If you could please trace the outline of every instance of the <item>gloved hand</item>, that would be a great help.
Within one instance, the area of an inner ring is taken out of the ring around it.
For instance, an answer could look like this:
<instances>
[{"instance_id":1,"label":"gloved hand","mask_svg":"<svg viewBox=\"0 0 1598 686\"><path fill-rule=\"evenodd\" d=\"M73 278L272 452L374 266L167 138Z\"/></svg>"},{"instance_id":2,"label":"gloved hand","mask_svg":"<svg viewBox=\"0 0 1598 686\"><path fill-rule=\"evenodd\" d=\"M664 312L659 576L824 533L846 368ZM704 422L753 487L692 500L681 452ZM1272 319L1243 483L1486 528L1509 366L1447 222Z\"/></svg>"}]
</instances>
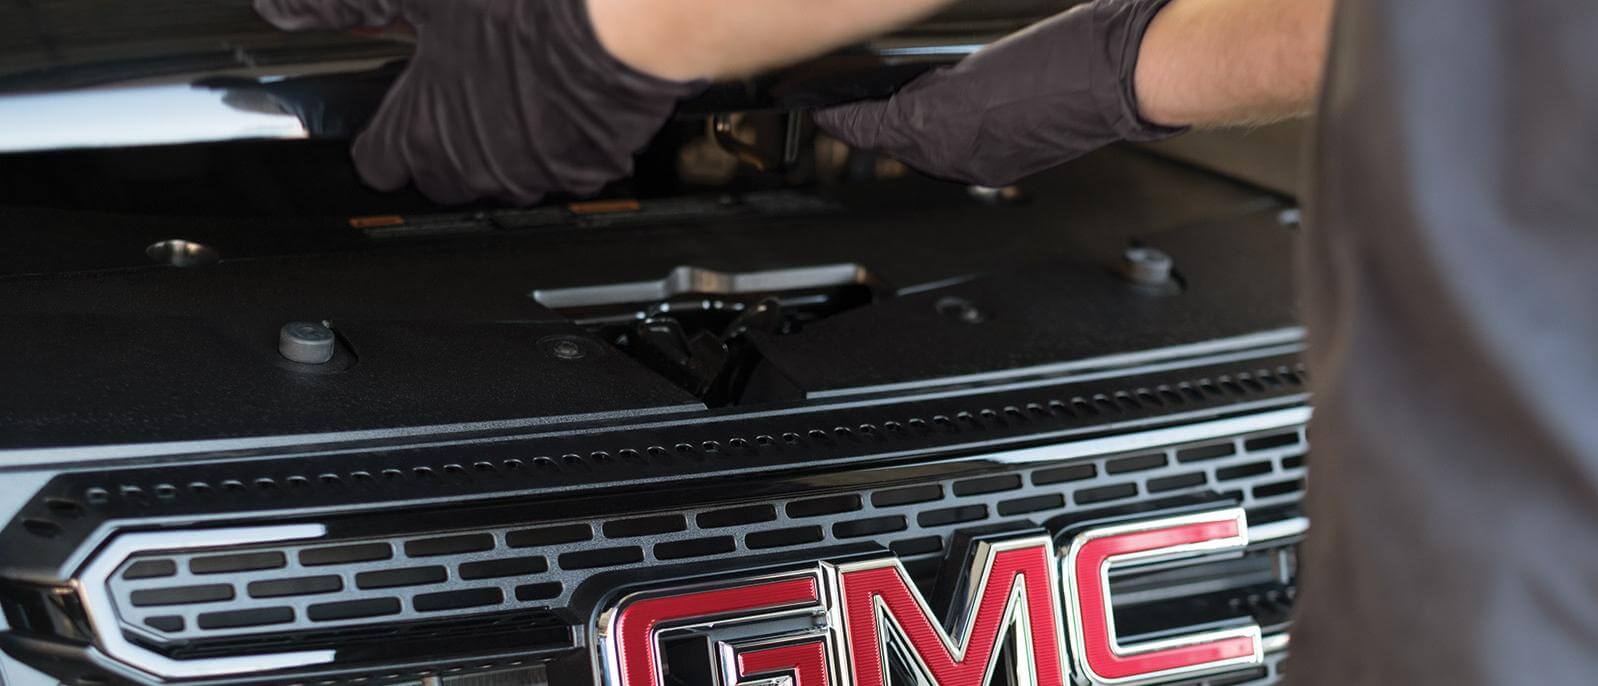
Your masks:
<instances>
[{"instance_id":1,"label":"gloved hand","mask_svg":"<svg viewBox=\"0 0 1598 686\"><path fill-rule=\"evenodd\" d=\"M1098 0L1076 7L984 48L956 65L923 74L888 99L849 104L819 111L814 118L824 131L855 147L885 153L933 176L988 186L1001 186L1062 163L1117 140L1150 141L1180 133L1183 129L1153 125L1140 117L1132 80L1143 34L1156 13L1171 0Z\"/></svg>"},{"instance_id":2,"label":"gloved hand","mask_svg":"<svg viewBox=\"0 0 1598 686\"><path fill-rule=\"evenodd\" d=\"M404 21L418 32L416 54L354 146L354 158L363 180L380 190L393 190L412 182L436 202L459 203L487 196L530 205L552 190L588 194L631 172L634 155L668 119L677 101L705 87L703 83L670 81L639 72L612 56L600 43L588 18L586 0L254 0L257 11L271 23L286 30L378 28Z\"/></svg>"}]
</instances>

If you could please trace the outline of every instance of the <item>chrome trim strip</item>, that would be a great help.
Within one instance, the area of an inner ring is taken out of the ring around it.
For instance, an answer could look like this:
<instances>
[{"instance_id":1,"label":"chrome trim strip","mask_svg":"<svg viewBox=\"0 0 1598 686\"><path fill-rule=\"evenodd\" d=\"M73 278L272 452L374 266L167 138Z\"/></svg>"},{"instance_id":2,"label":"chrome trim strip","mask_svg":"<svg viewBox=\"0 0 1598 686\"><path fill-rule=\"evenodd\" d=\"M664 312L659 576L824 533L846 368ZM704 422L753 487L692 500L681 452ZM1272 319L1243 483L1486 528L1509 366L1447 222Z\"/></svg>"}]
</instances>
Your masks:
<instances>
[{"instance_id":1,"label":"chrome trim strip","mask_svg":"<svg viewBox=\"0 0 1598 686\"><path fill-rule=\"evenodd\" d=\"M950 56L963 57L977 52L986 47L987 43L963 43L961 44L910 46L896 47L880 47L873 50L877 55L884 57L946 57Z\"/></svg>"},{"instance_id":2,"label":"chrome trim strip","mask_svg":"<svg viewBox=\"0 0 1598 686\"><path fill-rule=\"evenodd\" d=\"M1268 654L1285 651L1289 648L1290 642L1290 634L1286 632L1269 634L1262 637L1262 645L1264 652Z\"/></svg>"},{"instance_id":3,"label":"chrome trim strip","mask_svg":"<svg viewBox=\"0 0 1598 686\"><path fill-rule=\"evenodd\" d=\"M1006 463L1021 463L1051 461L1080 457L1108 455L1222 437L1301 425L1310 421L1312 409L1306 405L1239 417L1094 439L1001 452L978 456L982 459Z\"/></svg>"},{"instance_id":4,"label":"chrome trim strip","mask_svg":"<svg viewBox=\"0 0 1598 686\"><path fill-rule=\"evenodd\" d=\"M704 410L702 405L693 404L619 412L605 412L520 420L502 420L380 429L222 439L213 439L116 445L12 449L0 449L0 473L56 462L82 464L96 461L146 457L190 455L204 453L282 448L366 440L394 439L444 434L449 441L458 441L460 437L447 435L483 431L529 430L555 424L625 418L637 419Z\"/></svg>"},{"instance_id":5,"label":"chrome trim strip","mask_svg":"<svg viewBox=\"0 0 1598 686\"><path fill-rule=\"evenodd\" d=\"M990 383L1041 376L1067 376L1069 380L1078 380L1077 375L1090 372L1123 369L1148 365L1180 358L1247 352L1249 357L1259 356L1259 352L1251 349L1294 345L1291 351L1301 351L1307 332L1303 327L1287 327L1281 329L1154 349L1115 354L1003 371L872 386L868 386L811 393L810 398L827 399L860 395L921 390L937 387L955 386L968 383ZM1058 378L1049 381L1057 384Z\"/></svg>"},{"instance_id":6,"label":"chrome trim strip","mask_svg":"<svg viewBox=\"0 0 1598 686\"><path fill-rule=\"evenodd\" d=\"M1306 517L1297 517L1273 522L1249 526L1249 536L1251 543L1259 543L1302 536L1308 533L1310 526L1310 520Z\"/></svg>"},{"instance_id":7,"label":"chrome trim strip","mask_svg":"<svg viewBox=\"0 0 1598 686\"><path fill-rule=\"evenodd\" d=\"M118 536L92 557L89 563L74 577L72 584L82 603L98 649L112 659L162 680L213 677L287 669L331 662L336 654L333 649L192 660L173 660L127 640L107 588L111 575L131 556L139 552L184 550L244 545L323 537L327 529L321 524L292 525L127 533Z\"/></svg>"},{"instance_id":8,"label":"chrome trim strip","mask_svg":"<svg viewBox=\"0 0 1598 686\"><path fill-rule=\"evenodd\" d=\"M299 118L287 113L268 113L237 108L226 102L226 91L193 87L187 84L164 84L127 87L111 87L52 93L26 93L0 96L0 153L172 144L251 139L306 139L307 133Z\"/></svg>"}]
</instances>

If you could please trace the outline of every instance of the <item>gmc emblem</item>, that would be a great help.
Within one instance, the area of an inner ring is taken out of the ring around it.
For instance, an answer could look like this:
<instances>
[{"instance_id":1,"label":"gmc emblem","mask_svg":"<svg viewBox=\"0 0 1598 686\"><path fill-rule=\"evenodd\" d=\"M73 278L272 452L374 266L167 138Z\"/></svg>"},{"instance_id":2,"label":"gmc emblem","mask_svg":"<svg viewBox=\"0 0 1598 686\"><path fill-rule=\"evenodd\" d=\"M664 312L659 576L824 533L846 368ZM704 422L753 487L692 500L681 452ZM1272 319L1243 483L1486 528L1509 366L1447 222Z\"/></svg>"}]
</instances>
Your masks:
<instances>
[{"instance_id":1,"label":"gmc emblem","mask_svg":"<svg viewBox=\"0 0 1598 686\"><path fill-rule=\"evenodd\" d=\"M1081 531L1060 548L1044 533L977 541L948 617L936 617L897 557L817 563L798 569L751 578L636 593L623 598L599 616L599 666L605 686L665 686L667 645L686 645L705 667L678 676L679 682L735 686L888 686L896 669L913 683L943 686L982 686L1002 672L1011 684L1049 686L1150 683L1181 677L1197 677L1264 663L1261 630L1255 623L1194 632L1136 644L1121 644L1115 630L1108 571L1117 565L1151 563L1213 552L1244 549L1249 541L1245 512L1240 507L1220 510L1128 522Z\"/></svg>"}]
</instances>

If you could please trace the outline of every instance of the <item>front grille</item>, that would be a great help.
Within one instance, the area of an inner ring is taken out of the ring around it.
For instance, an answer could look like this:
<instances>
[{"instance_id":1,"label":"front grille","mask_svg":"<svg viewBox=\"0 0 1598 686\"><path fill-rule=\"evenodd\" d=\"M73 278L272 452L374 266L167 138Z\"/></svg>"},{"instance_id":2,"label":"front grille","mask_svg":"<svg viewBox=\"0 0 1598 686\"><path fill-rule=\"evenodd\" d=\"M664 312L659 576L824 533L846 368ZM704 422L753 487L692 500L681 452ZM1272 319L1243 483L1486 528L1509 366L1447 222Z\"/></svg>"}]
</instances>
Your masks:
<instances>
[{"instance_id":1,"label":"front grille","mask_svg":"<svg viewBox=\"0 0 1598 686\"><path fill-rule=\"evenodd\" d=\"M108 581L109 596L126 633L150 647L176 657L256 652L290 641L298 650L320 638L337 643L367 627L439 626L450 621L472 632L473 621L518 627L551 625L551 612L575 608L573 594L585 580L599 573L870 543L882 544L899 555L918 582L929 587L947 548L958 531L1023 522L1032 526L1063 515L1184 495L1217 493L1237 499L1258 520L1297 504L1303 487L1307 446L1302 426L1291 427L1082 458L1048 460L1048 448L1026 450L1024 464L1005 463L1013 455L979 456L987 466L977 474L919 479L900 477L873 487L826 490L754 502L731 500L712 505L539 524L462 530L437 529L405 536L334 541L316 540L206 552L138 552L119 565Z\"/></svg>"}]
</instances>

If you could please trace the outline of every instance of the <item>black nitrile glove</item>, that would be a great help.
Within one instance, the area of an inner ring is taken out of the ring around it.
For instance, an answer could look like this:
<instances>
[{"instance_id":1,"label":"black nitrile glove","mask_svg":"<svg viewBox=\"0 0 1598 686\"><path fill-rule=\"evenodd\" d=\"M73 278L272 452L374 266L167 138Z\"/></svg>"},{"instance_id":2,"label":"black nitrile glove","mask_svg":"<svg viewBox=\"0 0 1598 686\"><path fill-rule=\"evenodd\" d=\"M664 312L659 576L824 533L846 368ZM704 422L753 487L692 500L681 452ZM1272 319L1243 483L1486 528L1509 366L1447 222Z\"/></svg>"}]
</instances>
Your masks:
<instances>
[{"instance_id":1,"label":"black nitrile glove","mask_svg":"<svg viewBox=\"0 0 1598 686\"><path fill-rule=\"evenodd\" d=\"M254 0L261 16L287 30L379 28L403 21L415 28L419 38L413 59L353 148L357 167L365 182L384 191L400 188L410 181L436 202L459 203L489 196L528 205L552 190L588 194L631 172L634 154L661 128L679 100L700 90L704 84L669 81L640 72L617 60L599 42L588 17L586 0Z\"/></svg>"},{"instance_id":2,"label":"black nitrile glove","mask_svg":"<svg viewBox=\"0 0 1598 686\"><path fill-rule=\"evenodd\" d=\"M1154 125L1139 117L1133 82L1139 48L1148 23L1169 0L1099 0L1074 8L991 45L951 67L939 69L920 76L888 99L850 104L818 111L815 122L826 132L855 147L889 154L925 173L942 178L998 187L1067 161L1117 140L1148 141L1171 136L1184 130Z\"/></svg>"}]
</instances>

